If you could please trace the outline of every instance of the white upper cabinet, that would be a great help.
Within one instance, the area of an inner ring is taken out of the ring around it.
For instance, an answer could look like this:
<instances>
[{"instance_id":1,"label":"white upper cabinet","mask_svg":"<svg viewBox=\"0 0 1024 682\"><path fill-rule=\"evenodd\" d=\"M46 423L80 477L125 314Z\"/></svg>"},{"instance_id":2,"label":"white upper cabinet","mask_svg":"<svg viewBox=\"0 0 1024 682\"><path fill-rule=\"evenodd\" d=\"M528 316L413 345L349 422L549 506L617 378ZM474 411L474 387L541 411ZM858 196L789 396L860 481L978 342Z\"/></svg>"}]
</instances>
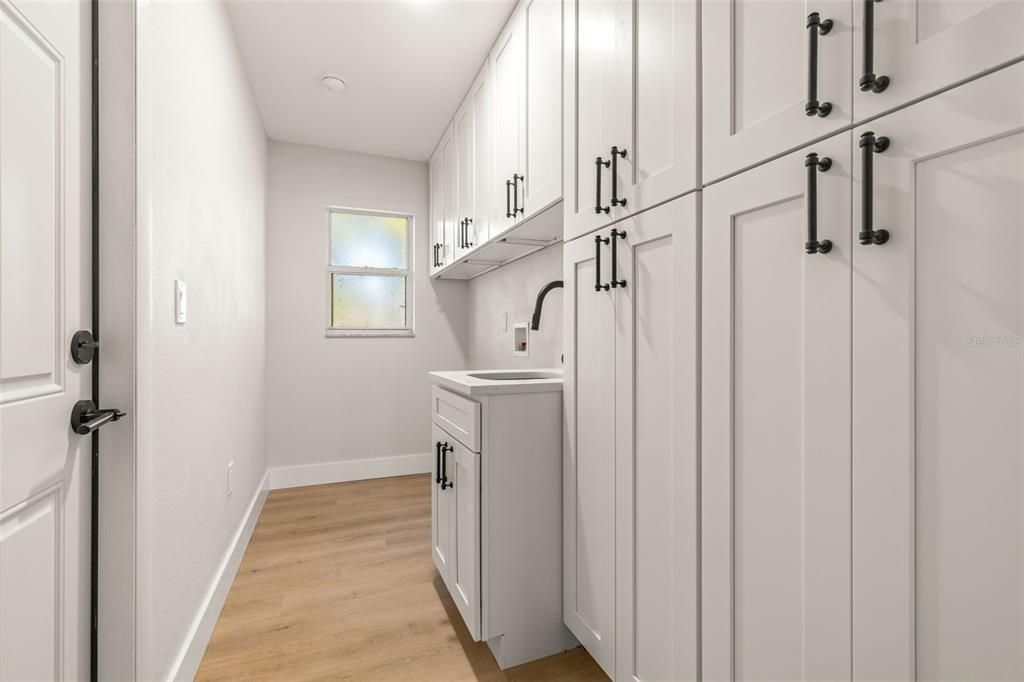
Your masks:
<instances>
[{"instance_id":1,"label":"white upper cabinet","mask_svg":"<svg viewBox=\"0 0 1024 682\"><path fill-rule=\"evenodd\" d=\"M566 0L564 89L566 178L565 183L565 239L570 239L699 187L699 27L697 2L685 0L611 0L596 2Z\"/></svg>"},{"instance_id":2,"label":"white upper cabinet","mask_svg":"<svg viewBox=\"0 0 1024 682\"><path fill-rule=\"evenodd\" d=\"M853 0L704 0L702 7L703 41L703 181L707 183L782 154L847 127L852 121L853 64Z\"/></svg>"},{"instance_id":3,"label":"white upper cabinet","mask_svg":"<svg viewBox=\"0 0 1024 682\"><path fill-rule=\"evenodd\" d=\"M448 129L440 144L443 159L442 168L444 192L444 208L443 212L444 230L444 244L441 261L444 266L454 261L457 244L457 232L458 190L457 186L458 170L458 141L455 134L455 127L453 123Z\"/></svg>"},{"instance_id":4,"label":"white upper cabinet","mask_svg":"<svg viewBox=\"0 0 1024 682\"><path fill-rule=\"evenodd\" d=\"M489 238L492 215L491 195L494 190L492 183L492 159L493 141L491 133L493 116L491 78L490 64L485 64L470 91L469 98L472 102L473 116L473 141L472 166L473 170L472 191L472 212L467 214L471 221L468 226L467 232L469 236L470 248L474 248Z\"/></svg>"},{"instance_id":5,"label":"white upper cabinet","mask_svg":"<svg viewBox=\"0 0 1024 682\"><path fill-rule=\"evenodd\" d=\"M471 224L474 208L475 155L474 150L475 136L474 132L475 122L473 100L467 97L457 113L453 123L457 157L456 180L457 196L454 241L455 256L458 257L471 248L468 229Z\"/></svg>"},{"instance_id":6,"label":"white upper cabinet","mask_svg":"<svg viewBox=\"0 0 1024 682\"><path fill-rule=\"evenodd\" d=\"M851 535L850 377L851 337L851 137L846 132L707 188L703 194L701 491L702 509L702 673L706 680L848 680L851 662ZM822 249L807 245L828 240Z\"/></svg>"},{"instance_id":7,"label":"white upper cabinet","mask_svg":"<svg viewBox=\"0 0 1024 682\"><path fill-rule=\"evenodd\" d=\"M1024 56L1024 3L1019 0L856 0L854 20L855 32L854 55L854 113L859 122Z\"/></svg>"},{"instance_id":8,"label":"white upper cabinet","mask_svg":"<svg viewBox=\"0 0 1024 682\"><path fill-rule=\"evenodd\" d=\"M562 0L528 0L524 5L526 41L525 154L522 164L521 191L525 218L530 216L562 198Z\"/></svg>"},{"instance_id":9,"label":"white upper cabinet","mask_svg":"<svg viewBox=\"0 0 1024 682\"><path fill-rule=\"evenodd\" d=\"M858 149L854 177L854 232L887 232L887 241L855 246L853 288L854 653L853 678L859 680L1024 680L1024 481L1022 416L1024 405L1024 64L1018 64L885 116L855 130L854 141L874 139L876 146Z\"/></svg>"},{"instance_id":10,"label":"white upper cabinet","mask_svg":"<svg viewBox=\"0 0 1024 682\"><path fill-rule=\"evenodd\" d=\"M494 82L495 127L494 132L494 189L492 228L496 234L502 232L516 221L520 213L522 180L521 175L521 161L523 157L526 77L525 60L525 39L523 15L518 10L512 17L499 38L491 57Z\"/></svg>"},{"instance_id":11,"label":"white upper cabinet","mask_svg":"<svg viewBox=\"0 0 1024 682\"><path fill-rule=\"evenodd\" d=\"M443 149L439 146L435 151L429 162L430 203L429 210L430 240L430 252L429 257L430 269L432 273L442 267L442 252L444 245L444 196Z\"/></svg>"}]
</instances>

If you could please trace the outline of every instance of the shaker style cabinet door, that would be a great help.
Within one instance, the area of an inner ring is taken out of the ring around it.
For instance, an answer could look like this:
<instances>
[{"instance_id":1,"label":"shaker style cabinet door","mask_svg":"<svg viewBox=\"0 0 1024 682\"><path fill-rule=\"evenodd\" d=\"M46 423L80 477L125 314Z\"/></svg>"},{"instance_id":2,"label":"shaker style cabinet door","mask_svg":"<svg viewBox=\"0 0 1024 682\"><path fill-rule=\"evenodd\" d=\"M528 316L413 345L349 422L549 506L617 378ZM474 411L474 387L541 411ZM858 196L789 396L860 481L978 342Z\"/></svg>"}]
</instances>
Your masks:
<instances>
[{"instance_id":1,"label":"shaker style cabinet door","mask_svg":"<svg viewBox=\"0 0 1024 682\"><path fill-rule=\"evenodd\" d=\"M854 113L857 121L865 120L1024 56L1024 3L1018 0L855 0L854 23ZM976 106L989 107L984 102Z\"/></svg>"},{"instance_id":2,"label":"shaker style cabinet door","mask_svg":"<svg viewBox=\"0 0 1024 682\"><path fill-rule=\"evenodd\" d=\"M608 285L610 250L608 245L586 237L564 244L564 277L565 289L564 338L565 360L563 388L566 431L563 459L564 620L568 627L610 677L615 675L615 567L616 563L615 508L615 299Z\"/></svg>"},{"instance_id":3,"label":"shaker style cabinet door","mask_svg":"<svg viewBox=\"0 0 1024 682\"><path fill-rule=\"evenodd\" d=\"M473 115L473 211L469 216L472 220L468 227L469 240L475 248L489 238L492 208L491 203L492 190L493 158L492 153L494 142L492 137L493 123L491 72L489 62L483 67L470 91L469 97L472 101Z\"/></svg>"},{"instance_id":4,"label":"shaker style cabinet door","mask_svg":"<svg viewBox=\"0 0 1024 682\"><path fill-rule=\"evenodd\" d=\"M699 86L700 26L697 0L637 0L631 3L619 3L626 20L617 22L616 52L616 89L605 94L617 109L617 136L605 140L605 148L599 152L612 162L602 192L612 204L611 216L633 214L698 188L700 176Z\"/></svg>"},{"instance_id":5,"label":"shaker style cabinet door","mask_svg":"<svg viewBox=\"0 0 1024 682\"><path fill-rule=\"evenodd\" d=\"M512 225L520 217L516 205L521 206L523 185L521 178L522 147L524 143L526 70L525 55L525 41L522 13L517 9L497 41L491 57L494 82L494 159L492 235L499 234Z\"/></svg>"},{"instance_id":6,"label":"shaker style cabinet door","mask_svg":"<svg viewBox=\"0 0 1024 682\"><path fill-rule=\"evenodd\" d=\"M853 0L705 0L702 4L703 102L703 181L707 183L803 146L848 126L852 120L852 36Z\"/></svg>"},{"instance_id":7,"label":"shaker style cabinet door","mask_svg":"<svg viewBox=\"0 0 1024 682\"><path fill-rule=\"evenodd\" d=\"M453 573L455 537L455 495L447 482L451 480L454 473L454 466L452 449L457 444L454 439L437 426L432 425L432 435L431 452L434 458L431 481L431 531L432 555L435 566L450 591L454 593L451 587L451 577Z\"/></svg>"},{"instance_id":8,"label":"shaker style cabinet door","mask_svg":"<svg viewBox=\"0 0 1024 682\"><path fill-rule=\"evenodd\" d=\"M443 265L448 265L454 261L457 244L457 230L458 192L457 188L458 168L458 142L455 132L455 125L450 125L440 144L443 165L442 174L444 201L443 219L444 223L444 245L441 251L441 260Z\"/></svg>"},{"instance_id":9,"label":"shaker style cabinet door","mask_svg":"<svg viewBox=\"0 0 1024 682\"><path fill-rule=\"evenodd\" d=\"M617 128L618 98L630 98L630 80L616 68L616 40L623 34L630 15L629 4L621 0L565 0L563 79L564 112L563 147L564 169L564 239L568 241L611 222L610 187L610 147L614 140L628 137L628 132Z\"/></svg>"},{"instance_id":10,"label":"shaker style cabinet door","mask_svg":"<svg viewBox=\"0 0 1024 682\"><path fill-rule=\"evenodd\" d=\"M616 549L616 680L698 680L699 641L698 520L698 291L699 253L698 216L699 194L693 193L621 222L597 233L616 240L617 266L611 279L616 281L615 367Z\"/></svg>"},{"instance_id":11,"label":"shaker style cabinet door","mask_svg":"<svg viewBox=\"0 0 1024 682\"><path fill-rule=\"evenodd\" d=\"M450 593L474 641L481 641L481 560L480 549L481 535L480 484L479 455L455 440L451 442L455 452L449 453L449 466L455 487L448 491L454 499L454 559L451 565Z\"/></svg>"},{"instance_id":12,"label":"shaker style cabinet door","mask_svg":"<svg viewBox=\"0 0 1024 682\"><path fill-rule=\"evenodd\" d=\"M702 674L706 680L849 680L851 653L851 491L850 419L851 267L851 137L846 132L709 187L703 192L702 347Z\"/></svg>"},{"instance_id":13,"label":"shaker style cabinet door","mask_svg":"<svg viewBox=\"0 0 1024 682\"><path fill-rule=\"evenodd\" d=\"M525 177L519 182L524 210L523 216L528 217L557 201L562 194L562 0L531 0L524 5L527 95L525 99L525 150L521 173Z\"/></svg>"},{"instance_id":14,"label":"shaker style cabinet door","mask_svg":"<svg viewBox=\"0 0 1024 682\"><path fill-rule=\"evenodd\" d=\"M473 240L469 238L469 229L474 212L474 201L475 197L474 184L476 175L475 166L475 122L473 98L468 96L456 114L453 124L457 159L456 186L457 193L454 241L454 250L456 258L469 251Z\"/></svg>"},{"instance_id":15,"label":"shaker style cabinet door","mask_svg":"<svg viewBox=\"0 0 1024 682\"><path fill-rule=\"evenodd\" d=\"M854 231L870 244L854 246L853 309L854 679L1024 680L1024 459L1024 212L1024 64L1015 65L876 120L854 131L858 148L855 161Z\"/></svg>"},{"instance_id":16,"label":"shaker style cabinet door","mask_svg":"<svg viewBox=\"0 0 1024 682\"><path fill-rule=\"evenodd\" d=\"M429 161L430 205L429 209L430 229L430 247L429 260L431 274L442 266L442 256L445 236L444 211L444 161L442 149L440 145Z\"/></svg>"}]
</instances>

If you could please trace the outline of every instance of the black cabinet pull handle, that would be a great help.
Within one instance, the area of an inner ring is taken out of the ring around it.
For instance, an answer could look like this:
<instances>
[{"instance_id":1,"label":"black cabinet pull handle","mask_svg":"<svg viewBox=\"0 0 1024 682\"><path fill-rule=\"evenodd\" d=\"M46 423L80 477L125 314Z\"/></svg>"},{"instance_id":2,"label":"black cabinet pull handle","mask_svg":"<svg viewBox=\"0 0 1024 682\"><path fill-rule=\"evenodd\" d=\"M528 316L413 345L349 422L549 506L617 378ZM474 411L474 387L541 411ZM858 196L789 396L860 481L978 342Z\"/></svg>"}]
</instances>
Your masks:
<instances>
[{"instance_id":1,"label":"black cabinet pull handle","mask_svg":"<svg viewBox=\"0 0 1024 682\"><path fill-rule=\"evenodd\" d=\"M439 440L435 444L435 453L436 457L435 464L436 464L435 469L436 473L435 478L435 484L440 484L442 481L441 449L442 444Z\"/></svg>"},{"instance_id":2,"label":"black cabinet pull handle","mask_svg":"<svg viewBox=\"0 0 1024 682\"><path fill-rule=\"evenodd\" d=\"M873 154L884 152L889 147L890 139L883 136L875 137L874 133L869 131L862 134L859 141L859 145L862 151L862 228L858 236L861 245L882 245L889 240L890 235L887 229L875 229L873 223Z\"/></svg>"},{"instance_id":3,"label":"black cabinet pull handle","mask_svg":"<svg viewBox=\"0 0 1024 682\"><path fill-rule=\"evenodd\" d=\"M832 250L832 242L827 239L819 241L817 237L817 186L816 177L818 172L826 172L832 167L832 160L828 157L820 157L815 153L809 153L804 160L807 173L806 204L807 238L805 245L806 254L827 253Z\"/></svg>"},{"instance_id":4,"label":"black cabinet pull handle","mask_svg":"<svg viewBox=\"0 0 1024 682\"><path fill-rule=\"evenodd\" d=\"M610 207L602 206L601 195L601 183L602 167L609 167L612 162L603 160L599 155L595 160L596 174L596 179L595 186L596 190L595 207L595 214L605 213L606 214L610 212Z\"/></svg>"},{"instance_id":5,"label":"black cabinet pull handle","mask_svg":"<svg viewBox=\"0 0 1024 682\"><path fill-rule=\"evenodd\" d=\"M833 20L829 19L821 20L819 12L811 12L807 18L806 27L808 31L808 89L807 101L805 105L805 115L812 116L827 117L832 110L832 103L818 101L818 35L827 35L833 27Z\"/></svg>"},{"instance_id":6,"label":"black cabinet pull handle","mask_svg":"<svg viewBox=\"0 0 1024 682\"><path fill-rule=\"evenodd\" d=\"M465 248L464 227L464 220L460 220L458 224L459 224L459 233L458 237L459 243L459 249Z\"/></svg>"},{"instance_id":7,"label":"black cabinet pull handle","mask_svg":"<svg viewBox=\"0 0 1024 682\"><path fill-rule=\"evenodd\" d=\"M512 180L506 180L506 217L509 218L513 217L511 206L511 190Z\"/></svg>"},{"instance_id":8,"label":"black cabinet pull handle","mask_svg":"<svg viewBox=\"0 0 1024 682\"><path fill-rule=\"evenodd\" d=\"M465 234L464 243L464 248L468 248L474 246L473 242L469 240L469 234L468 230L469 226L473 221L472 218L468 217L464 219L464 236Z\"/></svg>"},{"instance_id":9,"label":"black cabinet pull handle","mask_svg":"<svg viewBox=\"0 0 1024 682\"><path fill-rule=\"evenodd\" d=\"M626 158L626 149L620 149L613 145L610 150L611 154L611 162L612 190L611 206L626 206L626 198L618 199L618 184L617 161L619 157Z\"/></svg>"},{"instance_id":10,"label":"black cabinet pull handle","mask_svg":"<svg viewBox=\"0 0 1024 682\"><path fill-rule=\"evenodd\" d=\"M875 74L873 63L874 39L874 4L882 0L863 0L864 6L862 31L863 37L863 72L859 82L860 91L879 93L883 92L891 82L888 76Z\"/></svg>"},{"instance_id":11,"label":"black cabinet pull handle","mask_svg":"<svg viewBox=\"0 0 1024 682\"><path fill-rule=\"evenodd\" d=\"M524 207L519 207L519 198L518 185L520 180L525 180L524 176L518 174L514 174L513 179L513 215L524 213ZM524 194L525 192L525 186L524 188Z\"/></svg>"},{"instance_id":12,"label":"black cabinet pull handle","mask_svg":"<svg viewBox=\"0 0 1024 682\"><path fill-rule=\"evenodd\" d=\"M610 233L611 237L611 245L612 271L610 285L611 288L626 287L626 279L619 280L617 274L617 242L618 238L625 238L627 233L623 230L618 230L613 228Z\"/></svg>"},{"instance_id":13,"label":"black cabinet pull handle","mask_svg":"<svg viewBox=\"0 0 1024 682\"><path fill-rule=\"evenodd\" d=\"M601 279L601 245L609 243L610 239L601 237L600 235L596 235L594 239L595 243L595 291L609 290L610 286L609 284L602 284Z\"/></svg>"},{"instance_id":14,"label":"black cabinet pull handle","mask_svg":"<svg viewBox=\"0 0 1024 682\"><path fill-rule=\"evenodd\" d=\"M442 456L441 465L442 477L441 486L442 490L454 487L454 483L450 481L447 476L447 452L454 452L454 448L445 442L442 447L441 452Z\"/></svg>"},{"instance_id":15,"label":"black cabinet pull handle","mask_svg":"<svg viewBox=\"0 0 1024 682\"><path fill-rule=\"evenodd\" d=\"M436 242L433 246L433 250L432 254L433 258L433 266L436 267L438 266L438 245Z\"/></svg>"}]
</instances>

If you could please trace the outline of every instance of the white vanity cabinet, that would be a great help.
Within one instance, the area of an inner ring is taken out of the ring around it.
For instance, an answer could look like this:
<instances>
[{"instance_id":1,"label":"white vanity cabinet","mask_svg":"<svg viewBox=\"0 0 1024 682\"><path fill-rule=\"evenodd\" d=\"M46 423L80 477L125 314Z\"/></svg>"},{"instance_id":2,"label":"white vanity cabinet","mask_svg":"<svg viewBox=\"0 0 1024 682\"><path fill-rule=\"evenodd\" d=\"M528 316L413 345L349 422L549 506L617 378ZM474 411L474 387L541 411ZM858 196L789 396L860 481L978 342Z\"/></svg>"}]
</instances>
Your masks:
<instances>
[{"instance_id":1,"label":"white vanity cabinet","mask_svg":"<svg viewBox=\"0 0 1024 682\"><path fill-rule=\"evenodd\" d=\"M578 644L562 620L562 528L561 524L562 382L560 371L546 371L541 379L505 379L502 372L434 372L431 399L432 423L432 554L434 562L474 641L486 641L501 669L563 651ZM495 379L478 378L497 375Z\"/></svg>"}]
</instances>

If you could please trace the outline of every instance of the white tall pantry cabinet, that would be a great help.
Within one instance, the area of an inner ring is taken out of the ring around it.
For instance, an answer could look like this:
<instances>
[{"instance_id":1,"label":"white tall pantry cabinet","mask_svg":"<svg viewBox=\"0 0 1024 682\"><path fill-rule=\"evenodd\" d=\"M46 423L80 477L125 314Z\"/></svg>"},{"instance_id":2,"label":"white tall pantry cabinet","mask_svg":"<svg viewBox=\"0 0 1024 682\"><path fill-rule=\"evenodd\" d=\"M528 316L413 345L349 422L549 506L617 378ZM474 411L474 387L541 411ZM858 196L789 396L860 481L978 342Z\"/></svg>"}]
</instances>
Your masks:
<instances>
[{"instance_id":1,"label":"white tall pantry cabinet","mask_svg":"<svg viewBox=\"0 0 1024 682\"><path fill-rule=\"evenodd\" d=\"M1024 4L1016 0L778 0L588 2L565 0L564 257L565 302L564 613L566 624L613 679L796 680L1024 680L1024 206Z\"/></svg>"}]
</instances>

